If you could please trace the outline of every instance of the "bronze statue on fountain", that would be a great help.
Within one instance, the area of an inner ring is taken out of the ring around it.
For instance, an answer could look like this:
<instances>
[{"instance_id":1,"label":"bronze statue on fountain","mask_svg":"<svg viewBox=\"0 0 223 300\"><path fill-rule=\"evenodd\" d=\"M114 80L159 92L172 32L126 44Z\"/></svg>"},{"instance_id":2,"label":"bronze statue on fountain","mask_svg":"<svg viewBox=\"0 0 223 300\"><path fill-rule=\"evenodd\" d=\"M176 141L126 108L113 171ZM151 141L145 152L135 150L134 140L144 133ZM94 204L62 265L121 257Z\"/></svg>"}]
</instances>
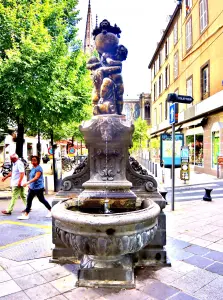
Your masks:
<instances>
[{"instance_id":1,"label":"bronze statue on fountain","mask_svg":"<svg viewBox=\"0 0 223 300\"><path fill-rule=\"evenodd\" d=\"M100 24L99 28L96 28L93 32L95 39L96 50L98 51L99 56L100 60L96 57L92 57L88 62L87 67L92 73L94 88L92 93L93 111L93 115L106 114L115 114L122 115L124 89L122 75L121 76L122 68L122 61L126 60L128 52L127 48L123 45L119 45L119 35L121 32L120 28L116 24L113 28L107 20L103 20Z\"/></svg>"}]
</instances>

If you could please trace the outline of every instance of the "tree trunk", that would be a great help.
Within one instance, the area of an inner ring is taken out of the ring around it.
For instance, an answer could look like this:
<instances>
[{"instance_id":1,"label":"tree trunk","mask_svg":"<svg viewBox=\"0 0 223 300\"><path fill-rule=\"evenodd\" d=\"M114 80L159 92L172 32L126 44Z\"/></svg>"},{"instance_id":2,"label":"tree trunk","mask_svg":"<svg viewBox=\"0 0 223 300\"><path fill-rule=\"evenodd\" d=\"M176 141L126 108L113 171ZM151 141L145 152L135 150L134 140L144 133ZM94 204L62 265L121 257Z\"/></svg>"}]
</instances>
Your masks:
<instances>
[{"instance_id":1,"label":"tree trunk","mask_svg":"<svg viewBox=\"0 0 223 300\"><path fill-rule=\"evenodd\" d=\"M40 135L40 131L38 128L38 135L37 150L37 155L40 159L41 157L41 148Z\"/></svg>"},{"instance_id":2,"label":"tree trunk","mask_svg":"<svg viewBox=\"0 0 223 300\"><path fill-rule=\"evenodd\" d=\"M51 133L51 141L52 153L53 159L52 157L53 162L52 167L53 165L53 171L54 187L54 192L58 191L57 190L57 175L56 170L55 155L55 150L53 140L53 130Z\"/></svg>"},{"instance_id":3,"label":"tree trunk","mask_svg":"<svg viewBox=\"0 0 223 300\"><path fill-rule=\"evenodd\" d=\"M17 155L21 158L23 157L23 152L24 136L24 127L23 123L20 123L19 121L18 126L17 134L16 145L16 151Z\"/></svg>"}]
</instances>

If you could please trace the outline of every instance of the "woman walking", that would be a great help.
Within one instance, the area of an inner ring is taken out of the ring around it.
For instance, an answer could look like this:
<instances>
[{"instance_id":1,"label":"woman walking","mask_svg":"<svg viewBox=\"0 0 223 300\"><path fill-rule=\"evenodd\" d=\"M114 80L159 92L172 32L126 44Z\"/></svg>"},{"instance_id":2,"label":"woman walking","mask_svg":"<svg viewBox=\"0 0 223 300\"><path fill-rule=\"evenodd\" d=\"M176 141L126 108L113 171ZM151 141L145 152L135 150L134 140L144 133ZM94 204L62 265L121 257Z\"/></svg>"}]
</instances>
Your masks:
<instances>
[{"instance_id":1,"label":"woman walking","mask_svg":"<svg viewBox=\"0 0 223 300\"><path fill-rule=\"evenodd\" d=\"M46 217L51 217L51 207L50 205L44 197L44 187L43 170L41 166L39 164L41 159L37 156L32 156L31 158L31 162L33 166L30 173L30 180L26 182L28 183L23 184L23 187L29 185L29 190L27 198L27 205L24 213L20 216L17 218L21 220L25 220L29 219L29 213L31 209L33 199L36 195L40 202L44 204L45 206L49 211Z\"/></svg>"}]
</instances>

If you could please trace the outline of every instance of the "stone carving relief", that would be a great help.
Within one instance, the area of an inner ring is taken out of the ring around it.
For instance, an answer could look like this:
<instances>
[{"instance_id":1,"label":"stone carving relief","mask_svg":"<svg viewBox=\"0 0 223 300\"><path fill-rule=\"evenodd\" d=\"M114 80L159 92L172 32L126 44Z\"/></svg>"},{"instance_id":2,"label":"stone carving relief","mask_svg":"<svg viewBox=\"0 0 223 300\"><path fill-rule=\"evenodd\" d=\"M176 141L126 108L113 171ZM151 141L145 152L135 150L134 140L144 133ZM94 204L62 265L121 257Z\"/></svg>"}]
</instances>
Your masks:
<instances>
[{"instance_id":1,"label":"stone carving relief","mask_svg":"<svg viewBox=\"0 0 223 300\"><path fill-rule=\"evenodd\" d=\"M83 255L83 254L99 256L110 256L123 255L129 253L133 253L138 251L147 245L153 239L155 234L157 230L157 224L143 232L137 232L131 235L126 235L118 237L114 236L92 236L88 235L83 236L75 234L76 233L67 232L57 227L56 226L56 231L58 236L64 244L68 247L72 247L76 254Z\"/></svg>"},{"instance_id":2,"label":"stone carving relief","mask_svg":"<svg viewBox=\"0 0 223 300\"><path fill-rule=\"evenodd\" d=\"M106 118L100 118L97 120L94 128L95 132L100 132L101 134L102 140L106 142L111 141L122 132L122 126L123 126L119 119L108 117Z\"/></svg>"},{"instance_id":3,"label":"stone carving relief","mask_svg":"<svg viewBox=\"0 0 223 300\"><path fill-rule=\"evenodd\" d=\"M96 173L100 175L102 181L113 181L116 174L120 174L121 172L121 162L124 157L121 149L94 149L95 154L91 157L94 159L94 169Z\"/></svg>"},{"instance_id":4,"label":"stone carving relief","mask_svg":"<svg viewBox=\"0 0 223 300\"><path fill-rule=\"evenodd\" d=\"M74 171L73 175L65 177L62 182L62 190L65 191L70 191L74 188L82 188L82 184L88 180L89 180L90 176L90 172L88 159L86 158L85 160L78 165Z\"/></svg>"},{"instance_id":5,"label":"stone carving relief","mask_svg":"<svg viewBox=\"0 0 223 300\"><path fill-rule=\"evenodd\" d=\"M147 192L152 192L157 191L157 182L153 176L148 174L148 172L144 169L142 167L138 162L137 160L130 156L128 162L127 160L126 173L126 178L132 183L133 187Z\"/></svg>"}]
</instances>

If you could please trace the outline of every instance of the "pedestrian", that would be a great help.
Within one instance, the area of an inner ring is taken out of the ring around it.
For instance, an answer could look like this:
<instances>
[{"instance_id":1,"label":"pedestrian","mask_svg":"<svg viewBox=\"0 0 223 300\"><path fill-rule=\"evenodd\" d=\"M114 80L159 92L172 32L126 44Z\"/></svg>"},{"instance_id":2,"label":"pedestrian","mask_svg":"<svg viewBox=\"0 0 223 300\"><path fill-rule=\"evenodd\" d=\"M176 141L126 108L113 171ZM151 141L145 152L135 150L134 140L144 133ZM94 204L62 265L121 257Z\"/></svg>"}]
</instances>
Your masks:
<instances>
[{"instance_id":1,"label":"pedestrian","mask_svg":"<svg viewBox=\"0 0 223 300\"><path fill-rule=\"evenodd\" d=\"M12 170L7 176L2 178L3 183L7 178L11 177L12 196L11 201L7 209L7 210L0 211L5 215L11 215L15 203L19 196L23 201L25 205L27 204L25 190L24 185L26 180L25 175L25 170L23 162L20 160L17 154L13 154L9 157L12 163Z\"/></svg>"},{"instance_id":2,"label":"pedestrian","mask_svg":"<svg viewBox=\"0 0 223 300\"><path fill-rule=\"evenodd\" d=\"M51 207L49 203L47 201L44 196L44 187L43 170L41 166L39 165L40 161L39 157L35 155L31 157L31 162L33 166L33 167L30 172L29 178L31 179L24 184L23 183L23 187L29 185L29 189L27 199L27 205L25 210L23 214L17 218L21 220L25 220L29 219L29 213L31 209L33 197L37 196L38 200L45 205L45 206L49 211L46 217L51 217Z\"/></svg>"}]
</instances>

